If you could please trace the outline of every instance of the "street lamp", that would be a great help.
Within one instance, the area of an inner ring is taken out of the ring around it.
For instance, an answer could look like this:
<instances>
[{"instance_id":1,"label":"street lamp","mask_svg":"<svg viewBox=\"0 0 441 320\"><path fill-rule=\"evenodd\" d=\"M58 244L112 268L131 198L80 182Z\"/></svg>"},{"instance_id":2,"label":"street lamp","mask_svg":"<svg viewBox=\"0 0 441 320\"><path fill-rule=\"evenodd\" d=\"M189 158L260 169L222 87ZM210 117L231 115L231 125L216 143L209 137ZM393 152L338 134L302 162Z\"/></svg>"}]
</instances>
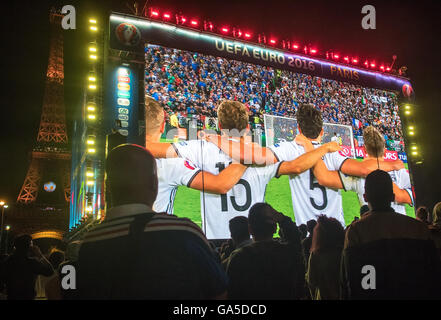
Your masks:
<instances>
[{"instance_id":1,"label":"street lamp","mask_svg":"<svg viewBox=\"0 0 441 320\"><path fill-rule=\"evenodd\" d=\"M5 246L5 250L4 250L6 254L8 254L9 240L9 236L10 226L8 225L5 226L6 233Z\"/></svg>"}]
</instances>

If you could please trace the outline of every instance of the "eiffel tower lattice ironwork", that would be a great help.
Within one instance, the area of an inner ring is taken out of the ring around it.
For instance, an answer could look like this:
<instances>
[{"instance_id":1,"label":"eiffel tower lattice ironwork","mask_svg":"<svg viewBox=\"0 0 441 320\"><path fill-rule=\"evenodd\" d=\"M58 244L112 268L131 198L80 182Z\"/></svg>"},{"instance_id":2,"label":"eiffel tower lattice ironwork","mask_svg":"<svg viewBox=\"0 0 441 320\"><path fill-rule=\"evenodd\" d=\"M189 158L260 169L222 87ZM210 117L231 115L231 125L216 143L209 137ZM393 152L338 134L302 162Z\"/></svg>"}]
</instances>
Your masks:
<instances>
[{"instance_id":1,"label":"eiffel tower lattice ironwork","mask_svg":"<svg viewBox=\"0 0 441 320\"><path fill-rule=\"evenodd\" d=\"M63 37L61 25L62 15L52 10L50 16L51 33L49 58L46 76L42 111L36 145L32 151L31 162L24 182L17 199L17 204L23 208L30 207L42 209L57 210L67 208L70 197L70 162L71 154L68 148L68 138L66 126L64 99L64 77L63 54Z\"/></svg>"}]
</instances>

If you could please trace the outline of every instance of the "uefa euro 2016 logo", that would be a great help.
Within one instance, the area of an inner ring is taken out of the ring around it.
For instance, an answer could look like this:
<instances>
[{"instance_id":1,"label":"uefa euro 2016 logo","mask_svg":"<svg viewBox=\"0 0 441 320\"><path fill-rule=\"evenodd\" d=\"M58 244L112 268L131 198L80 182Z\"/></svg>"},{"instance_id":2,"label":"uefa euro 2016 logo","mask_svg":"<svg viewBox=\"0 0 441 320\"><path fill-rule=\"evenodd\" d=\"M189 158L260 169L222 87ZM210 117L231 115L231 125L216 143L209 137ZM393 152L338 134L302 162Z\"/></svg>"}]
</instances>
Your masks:
<instances>
[{"instance_id":1,"label":"uefa euro 2016 logo","mask_svg":"<svg viewBox=\"0 0 441 320\"><path fill-rule=\"evenodd\" d=\"M53 182L51 181L44 184L44 190L47 192L51 192L55 191L56 188L56 184Z\"/></svg>"},{"instance_id":2,"label":"uefa euro 2016 logo","mask_svg":"<svg viewBox=\"0 0 441 320\"><path fill-rule=\"evenodd\" d=\"M138 44L141 38L141 35L137 27L129 23L121 23L121 24L117 26L115 32L116 36L120 43L121 43L126 46L134 46Z\"/></svg>"}]
</instances>

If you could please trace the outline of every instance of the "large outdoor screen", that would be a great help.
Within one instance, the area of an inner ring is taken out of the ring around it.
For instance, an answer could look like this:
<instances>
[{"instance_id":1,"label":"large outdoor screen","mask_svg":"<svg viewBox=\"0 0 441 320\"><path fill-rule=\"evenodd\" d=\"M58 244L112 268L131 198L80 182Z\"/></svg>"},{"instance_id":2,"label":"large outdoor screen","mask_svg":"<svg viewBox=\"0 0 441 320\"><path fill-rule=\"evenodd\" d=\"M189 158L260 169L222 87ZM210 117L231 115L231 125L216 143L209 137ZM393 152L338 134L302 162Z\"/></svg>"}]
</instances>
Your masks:
<instances>
[{"instance_id":1,"label":"large outdoor screen","mask_svg":"<svg viewBox=\"0 0 441 320\"><path fill-rule=\"evenodd\" d=\"M382 133L385 143L384 160L402 159L407 171L407 159L404 146L401 122L398 109L398 92L386 91L295 72L208 55L155 45L145 45L145 93L160 102L169 117L176 115L178 119L180 134L174 137L173 142L186 140L186 131L192 126L202 129L218 129L216 108L223 99L240 101L249 109L250 128L258 138L254 141L266 147L285 141L293 141L298 132L296 114L299 105L305 103L312 104L322 112L325 133L321 142L336 141L344 148L341 152L346 156L362 161L366 154L364 147L363 129L372 125ZM293 204L295 193L291 194L288 175L272 179L266 187L265 200L277 210L295 219ZM200 192L181 185L178 189L174 203L174 214L181 217L186 217L203 226L204 215L201 211L201 200ZM345 224L349 224L360 215L361 197L353 191L340 190ZM412 193L408 171L397 174L391 173L393 179L399 187ZM402 208L404 213L414 217L414 209L406 203ZM162 141L172 142L164 133ZM244 188L239 183L234 188ZM169 122L165 128L170 129Z\"/></svg>"}]
</instances>

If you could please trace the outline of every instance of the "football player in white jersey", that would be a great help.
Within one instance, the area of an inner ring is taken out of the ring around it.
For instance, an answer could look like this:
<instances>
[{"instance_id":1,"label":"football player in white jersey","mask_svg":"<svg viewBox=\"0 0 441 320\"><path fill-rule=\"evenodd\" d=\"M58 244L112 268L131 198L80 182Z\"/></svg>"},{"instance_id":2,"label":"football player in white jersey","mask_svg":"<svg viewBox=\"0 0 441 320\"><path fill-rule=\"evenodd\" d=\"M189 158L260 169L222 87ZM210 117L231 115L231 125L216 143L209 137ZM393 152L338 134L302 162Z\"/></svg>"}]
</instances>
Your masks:
<instances>
[{"instance_id":1,"label":"football player in white jersey","mask_svg":"<svg viewBox=\"0 0 441 320\"><path fill-rule=\"evenodd\" d=\"M316 220L319 215L324 214L329 217L334 217L345 226L341 195L338 188L327 188L320 183L320 179L325 177L315 176L312 169L302 173L290 176L289 182L291 191L295 219L297 225L305 224L312 219ZM251 150L246 151L246 146L233 142L226 143L219 137L211 135L206 137L238 160L247 163L262 163L271 164L280 161L295 159L306 152L300 139L290 142L283 142L267 148L262 148L256 144L251 144ZM313 143L315 148L319 147L324 132L321 112L312 105L304 104L298 108L296 115L300 133ZM325 155L323 160L329 170L338 170L348 175L364 177L374 170L378 169L376 161L372 160L362 162L342 156L338 151ZM389 163L381 163L381 170L390 171L404 167L401 160Z\"/></svg>"},{"instance_id":2,"label":"football player in white jersey","mask_svg":"<svg viewBox=\"0 0 441 320\"><path fill-rule=\"evenodd\" d=\"M340 173L327 171L323 164L317 163L313 173L326 178L320 182L325 186L336 188L345 188L345 190L351 190L356 192L361 206L367 204L364 198L364 189L365 179L356 177L348 176ZM413 206L413 201L414 203L412 188L408 171L404 168L388 172L392 179L395 199L391 206L395 211L395 212L406 215L405 203ZM363 161L378 161L378 165L385 162L384 157L385 139L376 128L369 126L364 129L363 134L365 148L367 155L366 159ZM305 146L307 151L310 147Z\"/></svg>"},{"instance_id":3,"label":"football player in white jersey","mask_svg":"<svg viewBox=\"0 0 441 320\"><path fill-rule=\"evenodd\" d=\"M341 149L336 142L330 142L311 152L306 153L297 159L284 162L280 162L264 167L248 167L239 182L228 192L220 195L205 192L201 193L201 208L203 228L208 239L224 239L229 237L228 221L238 215L246 216L250 207L257 202L264 202L267 183L274 177L283 174L298 174L309 169L328 152L334 152ZM166 144L151 144L146 147L157 157L178 156L189 159L197 166L213 174L220 173L232 163L232 159L215 145L201 139L173 144L173 148ZM219 127L223 130L236 130L240 132L247 131L249 127L247 110L242 103L235 101L223 101L217 109ZM245 136L242 136L235 141L243 141Z\"/></svg>"},{"instance_id":4,"label":"football player in white jersey","mask_svg":"<svg viewBox=\"0 0 441 320\"><path fill-rule=\"evenodd\" d=\"M183 185L194 189L223 194L232 188L239 180L245 171L247 167L240 164L235 164L230 166L218 174L212 174L208 172L203 172L195 165L190 160L182 158L172 158L170 159L157 159L158 189L158 194L153 206L153 210L157 212L164 212L169 214L173 214L173 204L178 186ZM154 98L146 96L145 101L146 127L146 145L160 141L160 136L164 130L165 124L164 110Z\"/></svg>"}]
</instances>

